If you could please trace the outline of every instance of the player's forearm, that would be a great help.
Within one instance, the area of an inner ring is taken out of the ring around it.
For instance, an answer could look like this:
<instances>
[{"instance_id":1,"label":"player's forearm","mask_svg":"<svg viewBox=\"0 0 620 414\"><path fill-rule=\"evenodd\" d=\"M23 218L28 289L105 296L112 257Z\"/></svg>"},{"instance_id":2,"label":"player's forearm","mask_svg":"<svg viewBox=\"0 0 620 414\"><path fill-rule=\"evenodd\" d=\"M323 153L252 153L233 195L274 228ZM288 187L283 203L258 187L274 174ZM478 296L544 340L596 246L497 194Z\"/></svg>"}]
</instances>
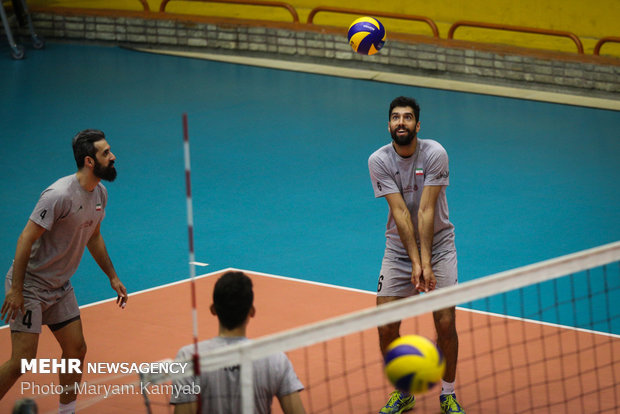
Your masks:
<instances>
[{"instance_id":1,"label":"player's forearm","mask_svg":"<svg viewBox=\"0 0 620 414\"><path fill-rule=\"evenodd\" d=\"M193 403L176 404L174 407L174 414L196 414L198 406L199 405L195 402L191 402Z\"/></svg>"},{"instance_id":2,"label":"player's forearm","mask_svg":"<svg viewBox=\"0 0 620 414\"><path fill-rule=\"evenodd\" d=\"M295 392L279 398L280 403L282 410L285 414L305 414L306 412L300 397L299 392Z\"/></svg>"},{"instance_id":3,"label":"player's forearm","mask_svg":"<svg viewBox=\"0 0 620 414\"><path fill-rule=\"evenodd\" d=\"M418 228L420 240L420 250L422 266L430 266L432 257L432 247L434 232L434 210L430 209L420 209L418 213Z\"/></svg>"},{"instance_id":4,"label":"player's forearm","mask_svg":"<svg viewBox=\"0 0 620 414\"><path fill-rule=\"evenodd\" d=\"M107 251L104 240L100 233L99 233L90 240L87 246L91 254L95 261L110 280L112 280L118 277L114 268L111 260Z\"/></svg>"},{"instance_id":5,"label":"player's forearm","mask_svg":"<svg viewBox=\"0 0 620 414\"><path fill-rule=\"evenodd\" d=\"M415 230L409 211L405 209L394 214L395 221L401 241L412 263L420 264L420 257L418 251L415 235Z\"/></svg>"},{"instance_id":6,"label":"player's forearm","mask_svg":"<svg viewBox=\"0 0 620 414\"><path fill-rule=\"evenodd\" d=\"M32 248L32 243L22 234L18 239L13 266L12 281L12 289L22 291L26 271Z\"/></svg>"}]
</instances>

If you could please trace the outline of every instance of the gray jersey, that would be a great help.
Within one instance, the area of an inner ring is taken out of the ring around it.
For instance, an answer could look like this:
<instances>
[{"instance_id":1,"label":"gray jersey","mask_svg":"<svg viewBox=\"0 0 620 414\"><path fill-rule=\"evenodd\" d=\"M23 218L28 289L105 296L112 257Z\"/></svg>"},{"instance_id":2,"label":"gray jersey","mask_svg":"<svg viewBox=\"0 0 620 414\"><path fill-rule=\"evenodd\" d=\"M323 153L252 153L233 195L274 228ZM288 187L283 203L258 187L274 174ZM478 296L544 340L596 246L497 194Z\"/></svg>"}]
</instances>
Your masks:
<instances>
[{"instance_id":1,"label":"gray jersey","mask_svg":"<svg viewBox=\"0 0 620 414\"><path fill-rule=\"evenodd\" d=\"M84 250L94 231L104 217L107 200L107 190L100 182L91 193L87 191L78 182L77 176L74 174L60 179L44 190L29 219L46 229L43 234L33 245L25 276L24 284L37 286L47 289L56 289L62 287L76 271L81 260Z\"/></svg>"},{"instance_id":2,"label":"gray jersey","mask_svg":"<svg viewBox=\"0 0 620 414\"><path fill-rule=\"evenodd\" d=\"M382 197L388 194L395 193L401 193L410 213L416 230L418 225L417 214L424 186L444 186L439 194L435 211L433 244L432 248L433 254L444 251L455 250L454 237L454 227L450 221L445 186L449 186L449 167L447 151L435 140L423 140L418 138L415 153L410 157L405 158L398 155L391 143L380 148L369 157L368 164L375 197ZM394 217L389 211L386 229L386 246L385 255L389 257L407 257L407 253L400 238Z\"/></svg>"},{"instance_id":3,"label":"gray jersey","mask_svg":"<svg viewBox=\"0 0 620 414\"><path fill-rule=\"evenodd\" d=\"M274 396L282 397L304 389L295 372L290 361L284 353L280 352L253 362L253 377L255 408L255 414L266 414L271 413L271 407ZM240 376L239 366L235 366L202 373L200 378L202 413L217 414L241 413ZM218 348L248 340L244 337L216 337L198 344L199 354ZM196 401L197 397L192 394L179 393L178 397L173 394L170 403L178 404ZM189 345L180 349L177 355L176 360L191 360L194 350L194 345ZM174 385L191 385L194 379L189 377L184 379L173 381Z\"/></svg>"}]
</instances>

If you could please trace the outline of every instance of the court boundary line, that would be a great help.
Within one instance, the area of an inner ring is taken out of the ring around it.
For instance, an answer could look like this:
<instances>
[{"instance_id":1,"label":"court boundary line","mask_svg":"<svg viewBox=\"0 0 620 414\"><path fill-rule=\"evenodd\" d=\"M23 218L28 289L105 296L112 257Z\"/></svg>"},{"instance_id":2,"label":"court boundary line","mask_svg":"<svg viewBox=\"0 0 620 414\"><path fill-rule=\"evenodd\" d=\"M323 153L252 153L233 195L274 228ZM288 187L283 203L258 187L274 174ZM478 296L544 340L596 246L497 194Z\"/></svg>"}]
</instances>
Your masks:
<instances>
[{"instance_id":1,"label":"court boundary line","mask_svg":"<svg viewBox=\"0 0 620 414\"><path fill-rule=\"evenodd\" d=\"M192 278L188 278L160 285L134 292L129 294L129 296L133 296L158 290L181 284L190 282ZM211 272L196 276L194 280L203 279L212 276L222 272L228 271L231 268L226 268L221 270ZM80 306L80 309L89 307L97 305L116 300L115 298L110 298L86 304Z\"/></svg>"},{"instance_id":2,"label":"court boundary line","mask_svg":"<svg viewBox=\"0 0 620 414\"><path fill-rule=\"evenodd\" d=\"M139 294L146 293L184 283L191 281L189 278L181 280L167 283L138 291L137 292L129 293L129 296L133 296ZM85 304L79 306L79 309L83 309L94 306L118 300L113 297L111 298L105 299ZM200 279L208 277L223 271L227 271L229 269L224 269L220 271L216 271L197 276L196 275L196 279ZM9 327L9 323L8 325L1 326L0 329L4 329Z\"/></svg>"},{"instance_id":3,"label":"court boundary line","mask_svg":"<svg viewBox=\"0 0 620 414\"><path fill-rule=\"evenodd\" d=\"M548 322L538 320L495 313L481 310L457 307L458 310L467 311L473 313L489 316L498 317L516 321L535 324L560 329L564 329L589 334L610 337L614 339L620 339L620 334L616 334L607 332L593 330Z\"/></svg>"},{"instance_id":4,"label":"court boundary line","mask_svg":"<svg viewBox=\"0 0 620 414\"><path fill-rule=\"evenodd\" d=\"M313 63L288 61L270 58L264 58L218 54L203 52L196 52L122 46L126 49L148 53L198 59L268 68L333 76L427 88L519 99L542 102L616 111L620 111L620 100L618 100L565 93L479 83L475 82L410 75L365 69L359 69Z\"/></svg>"},{"instance_id":5,"label":"court boundary line","mask_svg":"<svg viewBox=\"0 0 620 414\"><path fill-rule=\"evenodd\" d=\"M289 277L249 270L231 267L227 267L222 269L199 275L195 277L196 280L205 278L229 271L239 271L266 277L297 282L325 287L333 288L360 293L375 294L375 292L324 283ZM162 289L181 284L191 282L190 278L184 279L160 285L134 292L129 294L130 297L141 294ZM82 309L118 300L112 296L111 298L101 300L85 304L78 306ZM1 326L0 329L4 329L9 327L8 323L7 325Z\"/></svg>"},{"instance_id":6,"label":"court boundary line","mask_svg":"<svg viewBox=\"0 0 620 414\"><path fill-rule=\"evenodd\" d=\"M484 315L530 323L557 328L562 329L567 329L585 333L606 336L610 336L616 339L620 339L620 334L616 334L565 325L549 322L503 314L457 306L455 307L459 310ZM266 273L253 271L244 269L233 268L229 268L226 270L240 271L267 277L305 283L320 286L361 293L376 295L376 292L372 291L358 289L329 284L328 283L311 281Z\"/></svg>"},{"instance_id":7,"label":"court boundary line","mask_svg":"<svg viewBox=\"0 0 620 414\"><path fill-rule=\"evenodd\" d=\"M362 290L325 283L306 280L260 272L250 270L231 267L227 267L222 269L196 276L195 280L202 279L230 271L239 271L257 275L267 277L291 281L320 286L333 288L361 293L375 294L375 292ZM145 289L129 294L130 297L133 296L177 285L190 282L190 278L184 279ZM114 297L86 304L80 306L80 309L89 307L117 300Z\"/></svg>"},{"instance_id":8,"label":"court boundary line","mask_svg":"<svg viewBox=\"0 0 620 414\"><path fill-rule=\"evenodd\" d=\"M330 284L323 282L319 282L267 273L245 269L230 267L222 269L196 276L195 280L202 279L230 271L237 271L270 278L302 283L316 286L332 288L345 291L373 295L377 292ZM611 333L593 330L532 319L479 310L456 306L457 310L468 312L529 323L591 334L610 337L616 339L620 339L620 334ZM190 282L191 278L184 279L156 286L131 293L130 296L133 296L158 290L181 284ZM118 300L112 297L111 298L89 303L79 306L82 309ZM8 328L10 325L8 324L0 327L0 330ZM359 311L348 312L354 313Z\"/></svg>"},{"instance_id":9,"label":"court boundary line","mask_svg":"<svg viewBox=\"0 0 620 414\"><path fill-rule=\"evenodd\" d=\"M523 322L536 324L561 329L573 330L579 332L597 335L608 336L616 339L620 339L620 334L616 334L583 328L573 327L572 326L526 318L480 310L456 306L457 310L468 312ZM376 295L376 292L333 285L327 283L310 281L265 273L242 269L233 268L229 268L229 270L241 271L261 276L306 283L321 286L362 293Z\"/></svg>"},{"instance_id":10,"label":"court boundary line","mask_svg":"<svg viewBox=\"0 0 620 414\"><path fill-rule=\"evenodd\" d=\"M360 293L375 295L377 292L354 288L331 284L323 282L319 282L278 275L260 272L245 269L233 268L229 268L229 270L238 271L254 274L267 277L285 280L289 281L300 282L313 285L324 287L334 288L342 290Z\"/></svg>"}]
</instances>

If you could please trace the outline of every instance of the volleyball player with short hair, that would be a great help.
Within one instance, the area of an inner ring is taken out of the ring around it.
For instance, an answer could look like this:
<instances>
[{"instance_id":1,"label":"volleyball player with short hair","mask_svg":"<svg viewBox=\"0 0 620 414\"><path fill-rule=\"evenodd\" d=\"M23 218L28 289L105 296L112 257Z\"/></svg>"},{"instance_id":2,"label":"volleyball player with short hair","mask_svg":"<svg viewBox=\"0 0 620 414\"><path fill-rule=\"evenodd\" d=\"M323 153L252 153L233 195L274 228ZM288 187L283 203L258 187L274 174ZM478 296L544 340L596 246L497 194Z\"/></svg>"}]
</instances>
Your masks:
<instances>
[{"instance_id":1,"label":"volleyball player with short hair","mask_svg":"<svg viewBox=\"0 0 620 414\"><path fill-rule=\"evenodd\" d=\"M454 238L454 227L449 219L446 189L449 183L449 168L447 152L437 141L417 138L420 127L420 108L415 99L401 96L394 99L389 106L388 130L392 138L392 142L380 148L371 155L368 162L375 198L383 197L387 200L389 212L386 234L386 245L380 273L377 294L378 305L432 290L457 284L457 259ZM454 386L458 353L458 337L455 325L455 307L433 312L438 344L446 359L446 366L440 399L442 413L465 413L455 397ZM414 407L415 396L394 391L386 405L380 412L384 414L399 414ZM400 336L400 321L379 327L380 347L383 355L391 342Z\"/></svg>"},{"instance_id":2,"label":"volleyball player with short hair","mask_svg":"<svg viewBox=\"0 0 620 414\"><path fill-rule=\"evenodd\" d=\"M101 180L113 181L116 177L115 158L103 132L89 128L78 133L71 141L78 172L59 179L43 191L24 229L18 239L14 261L7 274L5 282L6 294L0 313L0 318L10 323L12 350L11 358L0 367L0 399L4 396L21 375L20 366L21 359L32 359L36 356L41 325L49 325L62 350L62 358L84 359L86 352L79 307L70 280L78 267L86 247L102 270L108 276L112 288L118 295L117 302L120 307L124 307L128 297L125 287L120 280L109 257L100 229L107 203L107 191ZM60 403L59 413L73 413L75 409L76 391L71 388L59 395ZM65 387L72 386L81 380L81 373L60 374L59 383Z\"/></svg>"},{"instance_id":3,"label":"volleyball player with short hair","mask_svg":"<svg viewBox=\"0 0 620 414\"><path fill-rule=\"evenodd\" d=\"M246 329L250 319L255 315L253 287L251 279L242 272L228 271L216 282L213 293L213 303L210 308L212 314L217 316L219 323L219 336L199 343L198 348L199 355L215 349L250 340L246 336ZM271 412L271 406L274 395L278 398L284 414L306 414L299 393L304 388L295 372L289 359L282 351L253 362L254 412L258 414L267 414ZM241 413L240 376L239 365L206 372L200 374L200 395L203 414L220 414ZM170 403L175 405L175 414L195 414L198 406L198 395L187 393L181 393L172 396ZM194 345L186 345L177 352L176 360L190 361L194 354ZM178 388L193 389L192 377L172 381Z\"/></svg>"}]
</instances>

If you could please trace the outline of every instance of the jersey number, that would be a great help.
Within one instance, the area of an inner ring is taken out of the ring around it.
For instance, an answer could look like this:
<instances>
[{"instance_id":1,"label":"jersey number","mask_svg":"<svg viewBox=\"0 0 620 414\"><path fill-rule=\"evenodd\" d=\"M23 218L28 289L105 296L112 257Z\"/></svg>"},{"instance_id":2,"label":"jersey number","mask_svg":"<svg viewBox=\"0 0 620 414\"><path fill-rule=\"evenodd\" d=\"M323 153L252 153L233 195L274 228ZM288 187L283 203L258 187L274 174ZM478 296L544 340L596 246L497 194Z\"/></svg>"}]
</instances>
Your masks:
<instances>
[{"instance_id":1,"label":"jersey number","mask_svg":"<svg viewBox=\"0 0 620 414\"><path fill-rule=\"evenodd\" d=\"M384 278L384 276L382 275L380 275L377 289L377 292L380 292L382 288L382 282Z\"/></svg>"},{"instance_id":2,"label":"jersey number","mask_svg":"<svg viewBox=\"0 0 620 414\"><path fill-rule=\"evenodd\" d=\"M32 325L32 311L28 309L24 315L22 322L23 325L27 326L28 329L30 329Z\"/></svg>"}]
</instances>

